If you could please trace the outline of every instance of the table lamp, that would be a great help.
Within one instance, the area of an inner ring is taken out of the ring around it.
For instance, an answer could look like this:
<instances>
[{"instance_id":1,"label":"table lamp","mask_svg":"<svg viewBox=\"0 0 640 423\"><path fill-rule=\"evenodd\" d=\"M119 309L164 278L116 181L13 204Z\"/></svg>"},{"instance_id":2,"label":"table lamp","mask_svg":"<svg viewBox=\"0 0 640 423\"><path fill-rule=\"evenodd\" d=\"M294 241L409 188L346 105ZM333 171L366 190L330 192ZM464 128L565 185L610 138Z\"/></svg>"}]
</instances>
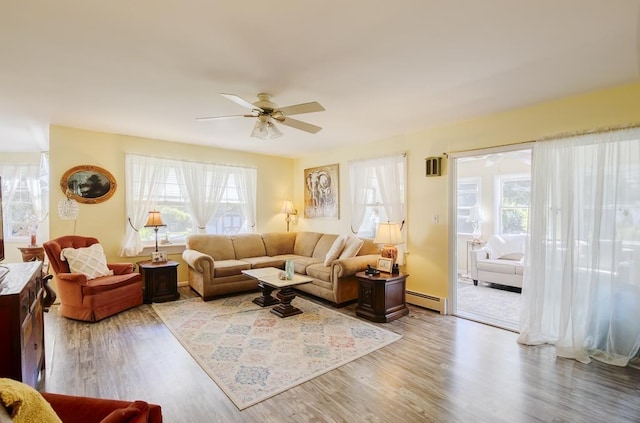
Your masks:
<instances>
[{"instance_id":1,"label":"table lamp","mask_svg":"<svg viewBox=\"0 0 640 423\"><path fill-rule=\"evenodd\" d=\"M400 228L400 224L388 222L386 223L380 223L378 226L375 237L373 242L377 244L384 244L381 252L381 256L387 258L391 258L395 264L398 255L398 251L396 245L403 242Z\"/></svg>"},{"instance_id":2,"label":"table lamp","mask_svg":"<svg viewBox=\"0 0 640 423\"><path fill-rule=\"evenodd\" d=\"M297 215L297 211L294 207L292 201L288 200L286 200L283 204L281 209L280 212L286 214L287 232L289 232L289 228L291 220L291 215Z\"/></svg>"},{"instance_id":3,"label":"table lamp","mask_svg":"<svg viewBox=\"0 0 640 423\"><path fill-rule=\"evenodd\" d=\"M158 253L158 228L162 226L167 226L163 222L159 211L150 211L148 217L145 227L153 227L155 232L155 252Z\"/></svg>"}]
</instances>

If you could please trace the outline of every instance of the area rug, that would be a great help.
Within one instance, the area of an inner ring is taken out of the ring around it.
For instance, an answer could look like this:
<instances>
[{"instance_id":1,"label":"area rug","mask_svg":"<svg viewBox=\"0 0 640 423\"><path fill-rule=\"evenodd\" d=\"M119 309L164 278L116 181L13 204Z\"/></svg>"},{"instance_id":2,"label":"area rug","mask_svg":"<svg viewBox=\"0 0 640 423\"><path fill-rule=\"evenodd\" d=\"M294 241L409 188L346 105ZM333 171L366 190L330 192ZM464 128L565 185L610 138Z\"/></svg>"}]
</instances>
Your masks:
<instances>
[{"instance_id":1,"label":"area rug","mask_svg":"<svg viewBox=\"0 0 640 423\"><path fill-rule=\"evenodd\" d=\"M462 311L488 317L488 318L505 323L509 327L517 328L522 304L522 294L505 289L501 289L485 285L481 283L475 287L471 281L458 280L457 303L457 307L458 311Z\"/></svg>"},{"instance_id":2,"label":"area rug","mask_svg":"<svg viewBox=\"0 0 640 423\"><path fill-rule=\"evenodd\" d=\"M271 307L261 308L250 301L256 297L255 293L205 302L198 298L172 302L152 304L153 308L165 324L184 347L233 402L241 410L271 397L385 346L401 338L398 334L363 321L340 313L302 298L295 298L293 304L302 310L302 314L283 319L269 312Z\"/></svg>"}]
</instances>

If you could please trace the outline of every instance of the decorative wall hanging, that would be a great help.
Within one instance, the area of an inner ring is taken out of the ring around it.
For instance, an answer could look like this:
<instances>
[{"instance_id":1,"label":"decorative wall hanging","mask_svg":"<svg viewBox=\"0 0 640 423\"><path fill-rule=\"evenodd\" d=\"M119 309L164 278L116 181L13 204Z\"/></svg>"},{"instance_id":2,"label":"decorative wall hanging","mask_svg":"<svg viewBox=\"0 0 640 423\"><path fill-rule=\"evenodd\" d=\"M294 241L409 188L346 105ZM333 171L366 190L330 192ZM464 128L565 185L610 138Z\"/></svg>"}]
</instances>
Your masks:
<instances>
[{"instance_id":1,"label":"decorative wall hanging","mask_svg":"<svg viewBox=\"0 0 640 423\"><path fill-rule=\"evenodd\" d=\"M95 204L103 202L110 198L114 193L117 187L116 181L112 174L104 169L96 166L88 165L82 165L71 168L65 172L60 181L60 187L67 197L75 200L80 203L89 204Z\"/></svg>"},{"instance_id":2,"label":"decorative wall hanging","mask_svg":"<svg viewBox=\"0 0 640 423\"><path fill-rule=\"evenodd\" d=\"M339 163L307 169L304 170L304 217L310 219L339 219Z\"/></svg>"}]
</instances>

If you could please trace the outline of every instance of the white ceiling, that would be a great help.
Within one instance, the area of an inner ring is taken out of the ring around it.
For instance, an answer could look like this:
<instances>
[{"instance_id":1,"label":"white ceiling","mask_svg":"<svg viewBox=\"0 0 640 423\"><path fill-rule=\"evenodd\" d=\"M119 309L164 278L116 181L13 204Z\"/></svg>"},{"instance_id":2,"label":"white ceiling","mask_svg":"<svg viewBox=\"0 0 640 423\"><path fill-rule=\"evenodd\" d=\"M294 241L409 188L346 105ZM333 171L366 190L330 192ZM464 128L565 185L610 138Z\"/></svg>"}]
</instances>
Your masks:
<instances>
[{"instance_id":1,"label":"white ceiling","mask_svg":"<svg viewBox=\"0 0 640 423\"><path fill-rule=\"evenodd\" d=\"M386 1L364 0L272 0L268 1L202 0L110 0L25 0L3 1L0 7L0 151L46 151L49 124L295 157L350 143L362 143L458 120L640 80L640 0L412 0ZM245 113L245 109L217 94L231 92L253 102L258 92L269 92L280 107L317 100L327 111L295 117L325 128L314 136L280 125L286 136L273 140L250 138L253 118L195 122L195 117Z\"/></svg>"}]
</instances>

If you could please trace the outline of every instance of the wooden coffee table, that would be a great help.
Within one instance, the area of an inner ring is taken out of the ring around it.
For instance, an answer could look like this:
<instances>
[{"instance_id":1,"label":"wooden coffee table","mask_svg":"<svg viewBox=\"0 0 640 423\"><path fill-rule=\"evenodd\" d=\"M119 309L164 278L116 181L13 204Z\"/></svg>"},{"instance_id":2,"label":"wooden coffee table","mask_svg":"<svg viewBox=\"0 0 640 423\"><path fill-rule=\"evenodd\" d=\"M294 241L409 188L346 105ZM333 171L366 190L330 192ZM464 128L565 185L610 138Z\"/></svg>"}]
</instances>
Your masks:
<instances>
[{"instance_id":1,"label":"wooden coffee table","mask_svg":"<svg viewBox=\"0 0 640 423\"><path fill-rule=\"evenodd\" d=\"M263 295L254 299L253 302L262 307L277 305L271 309L271 313L275 314L282 318L300 314L303 311L290 304L296 295L291 287L301 284L311 282L312 278L304 276L295 273L292 280L282 280L279 276L283 271L274 267L268 267L259 269L243 270L242 273L250 277L258 280L258 285ZM276 289L280 289L276 295L277 299L272 297L271 294Z\"/></svg>"}]
</instances>

